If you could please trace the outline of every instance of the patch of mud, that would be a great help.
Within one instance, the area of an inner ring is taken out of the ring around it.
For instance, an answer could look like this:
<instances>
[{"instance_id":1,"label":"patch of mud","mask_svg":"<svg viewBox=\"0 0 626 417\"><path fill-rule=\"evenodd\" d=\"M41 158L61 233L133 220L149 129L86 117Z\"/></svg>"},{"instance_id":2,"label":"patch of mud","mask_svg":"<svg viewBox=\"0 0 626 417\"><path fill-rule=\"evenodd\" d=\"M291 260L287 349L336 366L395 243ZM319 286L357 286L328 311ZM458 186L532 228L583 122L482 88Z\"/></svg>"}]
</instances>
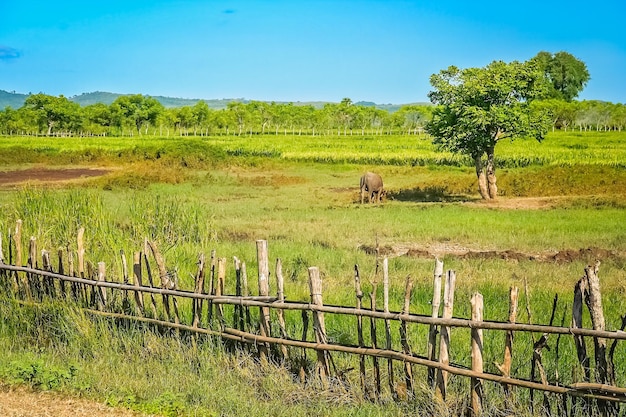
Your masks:
<instances>
[{"instance_id":1,"label":"patch of mud","mask_svg":"<svg viewBox=\"0 0 626 417\"><path fill-rule=\"evenodd\" d=\"M8 185L17 184L30 181L45 182L57 182L73 180L84 178L103 176L111 171L104 169L73 168L65 169L31 168L30 169L0 172L0 185Z\"/></svg>"},{"instance_id":2,"label":"patch of mud","mask_svg":"<svg viewBox=\"0 0 626 417\"><path fill-rule=\"evenodd\" d=\"M404 256L418 258L430 258L450 256L460 259L498 259L514 261L521 261L526 260L543 262L570 263L576 261L584 261L590 263L600 260L626 260L626 253L601 248L567 249L556 251L547 251L535 253L528 253L511 250L498 251L494 250L476 250L452 244L444 243L431 245L414 245L410 244L386 245L378 247L362 245L358 248L368 254L374 255L378 252L379 256L393 257Z\"/></svg>"}]
</instances>

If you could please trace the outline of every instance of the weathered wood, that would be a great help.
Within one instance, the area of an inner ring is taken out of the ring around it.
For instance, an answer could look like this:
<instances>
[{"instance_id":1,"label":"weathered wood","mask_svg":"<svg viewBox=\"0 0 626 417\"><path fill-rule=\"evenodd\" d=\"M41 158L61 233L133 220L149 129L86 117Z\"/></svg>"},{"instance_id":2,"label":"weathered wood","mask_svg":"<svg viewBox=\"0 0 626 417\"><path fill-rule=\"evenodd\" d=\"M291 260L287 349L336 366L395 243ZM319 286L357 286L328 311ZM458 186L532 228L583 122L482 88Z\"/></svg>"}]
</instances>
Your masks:
<instances>
[{"instance_id":1,"label":"weathered wood","mask_svg":"<svg viewBox=\"0 0 626 417\"><path fill-rule=\"evenodd\" d=\"M2 234L1 232L0 235L0 264L4 264L5 262L3 247Z\"/></svg>"},{"instance_id":2,"label":"weathered wood","mask_svg":"<svg viewBox=\"0 0 626 417\"><path fill-rule=\"evenodd\" d=\"M242 288L241 265L241 261L234 255L233 259L235 274L235 295L242 296ZM234 305L234 313L233 322L237 324L234 326L241 330L245 330L245 324L244 317L243 306L239 305Z\"/></svg>"},{"instance_id":3,"label":"weathered wood","mask_svg":"<svg viewBox=\"0 0 626 417\"><path fill-rule=\"evenodd\" d=\"M216 276L217 258L216 250L212 250L210 257L210 275L208 293L211 295L215 295L216 280ZM213 316L213 304L210 299L208 302L207 316L207 320L210 326L212 324Z\"/></svg>"},{"instance_id":4,"label":"weathered wood","mask_svg":"<svg viewBox=\"0 0 626 417\"><path fill-rule=\"evenodd\" d=\"M205 259L205 255L201 252L198 257L197 267L197 272L195 276L195 283L194 292L198 294L204 294L204 279L205 273L204 269ZM192 303L192 314L193 318L192 327L198 327L201 325L202 309L202 299L194 299Z\"/></svg>"},{"instance_id":5,"label":"weathered wood","mask_svg":"<svg viewBox=\"0 0 626 417\"><path fill-rule=\"evenodd\" d=\"M85 257L84 238L84 234L85 230L83 226L78 230L77 237L77 266L78 276L85 279Z\"/></svg>"},{"instance_id":6,"label":"weathered wood","mask_svg":"<svg viewBox=\"0 0 626 417\"><path fill-rule=\"evenodd\" d=\"M15 247L15 266L23 266L22 261L22 239L21 235L22 227L22 220L18 219L16 222L15 232L13 236Z\"/></svg>"},{"instance_id":7,"label":"weathered wood","mask_svg":"<svg viewBox=\"0 0 626 417\"><path fill-rule=\"evenodd\" d=\"M509 377L511 368L513 350L514 332L511 330L507 330L505 337L505 342L504 359L502 365L495 364L501 374L505 377ZM516 322L517 316L518 304L519 288L515 286L511 286L509 292L509 310L508 323L512 324ZM503 389L505 393L505 402L510 409L513 405L511 399L510 385L504 384Z\"/></svg>"},{"instance_id":8,"label":"weathered wood","mask_svg":"<svg viewBox=\"0 0 626 417\"><path fill-rule=\"evenodd\" d=\"M98 287L99 291L96 292L98 296L97 299L98 305L98 309L102 311L106 309L107 302L107 298L105 288L102 287ZM102 282L106 281L106 267L104 262L98 262L98 282Z\"/></svg>"},{"instance_id":9,"label":"weathered wood","mask_svg":"<svg viewBox=\"0 0 626 417\"><path fill-rule=\"evenodd\" d=\"M402 389L397 389L397 394L399 398L407 399L413 395L413 374L411 364L410 362L404 361L405 379L404 390L404 394L402 393ZM405 285L405 293L404 304L401 315L405 316L410 314L410 299L413 286L413 280L407 275ZM408 335L407 322L401 319L400 332L400 336L403 354L411 355L411 349L408 340Z\"/></svg>"},{"instance_id":10,"label":"weathered wood","mask_svg":"<svg viewBox=\"0 0 626 417\"><path fill-rule=\"evenodd\" d=\"M483 333L481 328L472 328L471 335L471 355L472 371L478 373L483 373ZM478 378L471 378L471 410L473 416L481 416L483 405L484 400L483 395L483 387L482 380ZM474 293L471 299L471 304L472 310L471 317L473 322L482 322L483 318L483 313L484 307L482 294L478 293Z\"/></svg>"},{"instance_id":11,"label":"weathered wood","mask_svg":"<svg viewBox=\"0 0 626 417\"><path fill-rule=\"evenodd\" d=\"M383 260L383 310L385 313L389 313L389 282L388 259L386 256ZM394 380L393 362L392 358L387 360L388 382L389 389L393 396L396 397L396 390ZM391 350L392 348L391 323L389 319L385 319L385 334L386 342L385 346L387 350Z\"/></svg>"},{"instance_id":12,"label":"weathered wood","mask_svg":"<svg viewBox=\"0 0 626 417\"><path fill-rule=\"evenodd\" d=\"M438 259L435 259L435 265L433 275L433 296L431 304L432 308L431 318L438 318L441 299L441 284L443 272L443 262ZM437 359L436 346L438 330L437 326L433 324L429 328L429 333L427 349L427 356L429 360L436 361ZM428 377L427 382L429 386L433 387L435 382L435 368L430 368L428 371Z\"/></svg>"},{"instance_id":13,"label":"weathered wood","mask_svg":"<svg viewBox=\"0 0 626 417\"><path fill-rule=\"evenodd\" d=\"M64 252L63 248L59 247L57 250L58 262L58 268L57 272L62 275L65 275L65 272L63 258L63 252ZM66 298L67 296L65 285L65 281L64 280L60 280L60 288L61 294L63 298Z\"/></svg>"},{"instance_id":14,"label":"weathered wood","mask_svg":"<svg viewBox=\"0 0 626 417\"><path fill-rule=\"evenodd\" d=\"M381 382L380 369L378 359L378 357L373 356L372 359L373 364L375 381L374 392L374 397L376 400L380 399L381 389ZM372 347L376 350L378 348L377 337L377 330L376 321L374 317L370 317L370 335ZM371 312L376 312L376 298L377 284L375 281L373 284L372 292L370 293L371 307Z\"/></svg>"},{"instance_id":15,"label":"weathered wood","mask_svg":"<svg viewBox=\"0 0 626 417\"><path fill-rule=\"evenodd\" d=\"M41 281L43 285L43 293L51 297L56 297L56 293L55 282L52 278L47 277L43 277ZM51 263L50 254L48 250L41 250L42 258L42 266L44 271L53 272L53 268Z\"/></svg>"},{"instance_id":16,"label":"weathered wood","mask_svg":"<svg viewBox=\"0 0 626 417\"><path fill-rule=\"evenodd\" d=\"M152 271L148 257L148 253L149 249L147 239L144 238L144 242L142 254L143 262L145 266L146 274L148 281L148 283L151 288L155 288L152 276ZM150 293L151 305L151 310L154 318L158 318L158 311L155 297L154 293Z\"/></svg>"},{"instance_id":17,"label":"weathered wood","mask_svg":"<svg viewBox=\"0 0 626 417\"><path fill-rule=\"evenodd\" d=\"M574 297L572 309L572 323L571 327L575 329L583 329L583 304L588 292L588 284L585 276L576 283L574 290ZM586 345L583 335L578 334L574 334L574 340L579 362L583 370L583 382L590 382L590 361L587 354Z\"/></svg>"},{"instance_id":18,"label":"weathered wood","mask_svg":"<svg viewBox=\"0 0 626 417\"><path fill-rule=\"evenodd\" d=\"M123 281L124 284L128 284L129 282L128 266L127 261L124 250L122 248L120 251L120 257L122 265L122 269ZM122 309L130 312L130 303L128 295L128 291L124 290L123 292Z\"/></svg>"},{"instance_id":19,"label":"weathered wood","mask_svg":"<svg viewBox=\"0 0 626 417\"><path fill-rule=\"evenodd\" d=\"M225 282L226 274L226 258L221 257L217 259L217 268L218 272L217 277L217 282L215 294L217 297L221 297L224 293ZM218 304L216 310L217 319L221 329L225 328L226 326L224 315L223 306L222 304Z\"/></svg>"},{"instance_id":20,"label":"weathered wood","mask_svg":"<svg viewBox=\"0 0 626 417\"><path fill-rule=\"evenodd\" d=\"M143 286L142 281L141 252L135 251L133 254L133 280L134 284L137 288L134 292L134 296L135 300L137 313L141 315L145 315L145 310L144 303L143 292L138 289Z\"/></svg>"},{"instance_id":21,"label":"weathered wood","mask_svg":"<svg viewBox=\"0 0 626 417\"><path fill-rule=\"evenodd\" d=\"M41 279L38 275L34 274L27 274L27 285L30 289L32 296L38 299L41 299L42 293L42 288ZM32 235L29 242L29 249L27 263L28 266L33 269L38 269L36 242L36 238Z\"/></svg>"},{"instance_id":22,"label":"weathered wood","mask_svg":"<svg viewBox=\"0 0 626 417\"><path fill-rule=\"evenodd\" d=\"M317 306L323 306L322 285L322 281L318 267L309 267L308 270L309 278L310 300L311 304ZM327 339L325 327L324 313L319 311L313 311L313 326L316 344L327 344ZM323 350L317 350L317 365L316 367L317 373L325 387L327 383L327 379L330 375L329 362L327 352Z\"/></svg>"},{"instance_id":23,"label":"weathered wood","mask_svg":"<svg viewBox=\"0 0 626 417\"><path fill-rule=\"evenodd\" d=\"M266 240L256 240L257 250L258 272L258 286L259 296L269 296L269 267L268 248ZM261 307L259 319L260 321L260 332L261 336L271 336L270 327L270 309L266 307ZM268 359L269 351L269 345L263 343L260 348L261 359L266 360Z\"/></svg>"},{"instance_id":24,"label":"weathered wood","mask_svg":"<svg viewBox=\"0 0 626 417\"><path fill-rule=\"evenodd\" d=\"M589 310L593 329L600 331L605 331L605 319L604 317L598 272L601 261L597 261L594 265L590 265L585 268L585 274L589 290L585 301ZM606 356L607 352L607 342L605 338L595 337L594 342L595 374L595 381L602 385L606 384L608 380L608 365ZM598 400L598 407L602 415L616 415L616 410L613 410L609 403L604 400Z\"/></svg>"},{"instance_id":25,"label":"weathered wood","mask_svg":"<svg viewBox=\"0 0 626 417\"><path fill-rule=\"evenodd\" d=\"M277 283L277 296L278 302L285 302L284 285L284 279L282 271L282 261L277 258L275 271ZM288 338L284 316L284 310L278 309L276 313L277 318L279 326L281 337ZM280 345L281 353L284 362L288 359L288 351L286 345Z\"/></svg>"},{"instance_id":26,"label":"weathered wood","mask_svg":"<svg viewBox=\"0 0 626 417\"><path fill-rule=\"evenodd\" d=\"M355 265L354 269L355 273L355 284L356 306L356 310L360 312L362 308L362 303L363 293L361 287L361 280L358 265ZM368 393L366 381L365 355L359 355L359 367L361 387L365 397L368 398ZM363 332L363 324L362 315L358 314L356 315L357 323L357 334L358 346L361 348L365 346Z\"/></svg>"},{"instance_id":27,"label":"weathered wood","mask_svg":"<svg viewBox=\"0 0 626 417\"><path fill-rule=\"evenodd\" d=\"M447 273L444 289L444 300L443 319L449 319L452 317L453 312L455 285L456 276L455 271L449 270ZM439 362L447 366L449 362L450 336L450 326L441 326L440 341ZM436 393L436 397L442 400L446 400L446 394L448 378L448 371L442 368L439 368L437 374Z\"/></svg>"}]
</instances>

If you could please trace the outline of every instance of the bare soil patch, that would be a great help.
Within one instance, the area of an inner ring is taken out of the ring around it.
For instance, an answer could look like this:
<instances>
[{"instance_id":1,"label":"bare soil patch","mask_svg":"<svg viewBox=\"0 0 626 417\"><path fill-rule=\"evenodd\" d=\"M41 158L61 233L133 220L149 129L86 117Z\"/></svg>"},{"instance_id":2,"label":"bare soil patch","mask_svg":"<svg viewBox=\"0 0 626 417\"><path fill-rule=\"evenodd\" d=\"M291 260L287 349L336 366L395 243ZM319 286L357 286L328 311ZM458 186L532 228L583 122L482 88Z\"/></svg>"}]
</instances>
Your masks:
<instances>
[{"instance_id":1,"label":"bare soil patch","mask_svg":"<svg viewBox=\"0 0 626 417\"><path fill-rule=\"evenodd\" d=\"M437 243L429 245L410 244L404 243L393 245L387 245L379 247L363 245L358 248L369 254L374 254L378 251L379 255L390 257L405 256L423 258L430 258L452 256L461 259L501 259L515 261L529 260L542 262L569 263L580 260L590 263L600 260L615 260L626 259L626 253L602 248L565 249L557 251L547 251L532 253L520 252L512 250L487 250L473 249L450 243Z\"/></svg>"},{"instance_id":2,"label":"bare soil patch","mask_svg":"<svg viewBox=\"0 0 626 417\"><path fill-rule=\"evenodd\" d=\"M36 392L23 387L15 388L0 386L0 416L7 417L49 417L53 416L58 417L138 417L146 415L119 408L113 408L90 400L73 398L58 393L48 392Z\"/></svg>"},{"instance_id":3,"label":"bare soil patch","mask_svg":"<svg viewBox=\"0 0 626 417\"><path fill-rule=\"evenodd\" d=\"M107 174L111 170L103 169L73 168L54 169L44 168L29 168L29 169L0 172L0 185L12 185L30 181L43 182L60 182L100 176Z\"/></svg>"}]
</instances>

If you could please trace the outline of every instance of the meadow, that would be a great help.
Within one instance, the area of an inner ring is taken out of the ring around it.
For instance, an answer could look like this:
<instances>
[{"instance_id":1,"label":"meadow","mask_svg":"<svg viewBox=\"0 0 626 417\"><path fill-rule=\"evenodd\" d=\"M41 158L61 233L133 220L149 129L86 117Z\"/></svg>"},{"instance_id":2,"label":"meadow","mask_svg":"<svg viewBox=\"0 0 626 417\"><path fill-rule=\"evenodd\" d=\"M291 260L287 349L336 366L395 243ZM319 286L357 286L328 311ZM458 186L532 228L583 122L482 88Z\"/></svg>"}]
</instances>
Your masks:
<instances>
[{"instance_id":1,"label":"meadow","mask_svg":"<svg viewBox=\"0 0 626 417\"><path fill-rule=\"evenodd\" d=\"M416 282L411 311L430 315L433 256L409 256L405 249L429 250L457 273L457 304L454 315L468 317L470 294L479 290L485 297L485 320L507 320L509 286L525 287L535 323L547 323L555 293L563 300L558 312L566 311L574 286L599 248L609 253L600 268L607 328L617 329L626 310L626 228L626 132L554 132L542 143L522 140L501 143L496 150L500 198L493 203L479 200L474 170L468 159L436 150L426 136L262 136L91 138L0 137L0 171L42 167L60 169L72 167L103 168L110 172L102 177L52 184L40 181L5 185L0 189L0 229L4 234L20 219L24 220L24 236L35 236L40 248L74 247L77 230L84 226L88 255L94 261L106 261L111 275L120 274L118 251L135 252L145 237L158 241L169 266L177 269L182 287L191 288L198 253L216 250L218 256L243 259L256 272L255 239L267 239L271 260L282 259L288 299L308 301L307 266L319 266L324 280L325 303L354 305L353 265L360 265L366 294L379 279L372 249L378 244L389 257L392 311L402 309L404 278L410 274ZM268 373L246 355L231 357L214 345L195 353L173 341L137 331L125 332L56 305L46 314L34 306L19 309L3 298L0 345L7 356L0 363L0 380L68 391L149 412L173 415L400 415L423 406L428 416L427 394L409 404L371 404L355 393L326 392L318 398L301 388L286 369ZM366 169L382 174L389 197L382 205L359 205L358 180ZM463 258L452 253L460 248L477 252L512 251L528 255L527 259L504 259L498 256ZM551 261L549 255L564 251L580 254L564 262ZM494 343L492 355L501 355L501 344ZM523 310L517 320L525 323L530 319ZM618 345L617 357L624 358L624 346ZM239 393L250 399L243 405ZM622 376L626 360L619 363Z\"/></svg>"}]
</instances>

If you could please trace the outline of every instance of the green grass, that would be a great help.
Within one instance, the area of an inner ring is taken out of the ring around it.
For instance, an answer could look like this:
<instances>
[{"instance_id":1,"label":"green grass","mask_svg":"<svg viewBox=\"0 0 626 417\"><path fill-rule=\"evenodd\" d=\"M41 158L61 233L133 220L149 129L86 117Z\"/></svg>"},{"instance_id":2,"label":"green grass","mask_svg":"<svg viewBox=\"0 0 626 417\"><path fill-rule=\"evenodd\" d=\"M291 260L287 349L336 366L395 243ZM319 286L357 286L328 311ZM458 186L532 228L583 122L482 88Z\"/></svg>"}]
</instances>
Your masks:
<instances>
[{"instance_id":1,"label":"green grass","mask_svg":"<svg viewBox=\"0 0 626 417\"><path fill-rule=\"evenodd\" d=\"M31 185L0 190L0 226L6 258L8 232L19 218L24 220L24 247L30 235L36 237L38 249L76 251L76 231L84 226L88 261L106 261L109 278L121 280L120 248L129 256L148 238L158 243L169 267L177 269L182 288L191 288L199 251L227 258L227 292L234 292L233 255L247 262L251 292L256 293L256 239L268 239L271 271L277 257L282 260L288 299L308 302L307 266L319 266L324 282L324 302L331 304L354 305L353 266L359 264L365 294L381 279L375 273L376 259L361 247L412 245L460 246L475 250L514 251L529 254L600 247L623 255L602 260L600 271L608 329L617 329L624 313L626 232L620 225L626 224L626 135L614 132L585 134L556 132L540 144L527 141L504 143L496 150L502 158L498 184L504 199L543 197L553 202L544 209L522 204L513 209L478 201L474 170L459 158L438 153L427 140L401 137L314 137L117 138L0 138L0 162L5 169L40 165L112 167L112 173L97 179L47 188ZM146 411L170 415L401 415L423 409L425 416L434 413L427 390L409 404L372 404L362 399L356 370L349 374L350 390L314 394L292 381L294 375L283 369L266 372L245 355L231 357L209 340L195 351L187 344L135 328L126 330L52 304L42 309L1 301L0 347L6 356L0 363L0 379L46 389L61 389ZM582 275L586 264L595 260L584 258L565 263L496 259L461 259L444 254L445 268L457 271L456 316L468 317L471 293L479 290L485 297L485 319L505 321L508 315L508 287L528 282L533 323L547 323L554 295L560 295L557 322L569 307L574 284ZM410 274L415 283L411 312L430 315L433 259L400 255L390 259L391 310L401 310L405 277ZM390 198L383 205L358 205L358 179L365 169L381 172ZM326 322L332 339L356 344L353 322L329 315ZM469 365L469 331L454 330L453 361ZM486 367L502 360L503 336L486 331ZM513 368L527 378L530 336L519 335ZM576 368L573 347L563 337L559 369L565 382ZM449 405L454 412L465 397L467 381L455 379ZM411 346L424 355L425 327L414 327ZM288 316L289 334L300 335L299 313ZM528 322L522 290L518 321ZM354 366L354 359L337 355L340 366ZM499 388L492 386L492 407L498 407ZM626 363L619 362L618 376L623 387ZM615 358L625 358L624 343L620 343ZM544 352L545 364L554 358L554 350Z\"/></svg>"}]
</instances>

